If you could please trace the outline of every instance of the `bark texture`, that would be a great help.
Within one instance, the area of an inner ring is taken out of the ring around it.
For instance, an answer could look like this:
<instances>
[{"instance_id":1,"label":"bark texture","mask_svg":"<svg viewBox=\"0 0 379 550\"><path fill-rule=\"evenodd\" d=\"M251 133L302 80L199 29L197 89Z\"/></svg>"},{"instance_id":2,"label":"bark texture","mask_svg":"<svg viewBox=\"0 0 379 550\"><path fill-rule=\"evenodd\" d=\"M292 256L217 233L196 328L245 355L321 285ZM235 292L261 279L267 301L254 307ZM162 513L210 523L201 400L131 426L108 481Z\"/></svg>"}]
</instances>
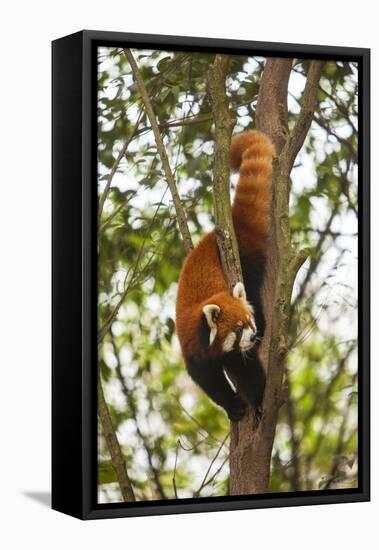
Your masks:
<instances>
[{"instance_id":1,"label":"bark texture","mask_svg":"<svg viewBox=\"0 0 379 550\"><path fill-rule=\"evenodd\" d=\"M103 434L106 440L112 463L120 488L122 496L124 501L136 501L135 496L127 471L123 454L120 446L113 426L108 407L105 400L100 377L100 373L98 373L98 413L102 426Z\"/></svg>"},{"instance_id":2,"label":"bark texture","mask_svg":"<svg viewBox=\"0 0 379 550\"><path fill-rule=\"evenodd\" d=\"M230 179L229 156L230 144L232 132L235 122L232 118L228 108L225 83L229 65L228 56L216 55L214 62L209 69L207 83L207 90L209 95L215 127L215 142L213 176L214 213L215 217L215 230L223 269L231 289L238 281L242 281L242 277L238 246L232 219L230 200Z\"/></svg>"},{"instance_id":3,"label":"bark texture","mask_svg":"<svg viewBox=\"0 0 379 550\"><path fill-rule=\"evenodd\" d=\"M125 55L132 69L134 79L138 87L145 109L148 118L154 134L158 153L160 157L167 183L170 189L177 216L179 227L183 240L185 249L187 254L193 248L193 244L188 225L185 212L180 199L176 184L175 178L172 171L164 144L160 132L157 120L150 97L139 69L132 53L130 49L124 49Z\"/></svg>"}]
</instances>

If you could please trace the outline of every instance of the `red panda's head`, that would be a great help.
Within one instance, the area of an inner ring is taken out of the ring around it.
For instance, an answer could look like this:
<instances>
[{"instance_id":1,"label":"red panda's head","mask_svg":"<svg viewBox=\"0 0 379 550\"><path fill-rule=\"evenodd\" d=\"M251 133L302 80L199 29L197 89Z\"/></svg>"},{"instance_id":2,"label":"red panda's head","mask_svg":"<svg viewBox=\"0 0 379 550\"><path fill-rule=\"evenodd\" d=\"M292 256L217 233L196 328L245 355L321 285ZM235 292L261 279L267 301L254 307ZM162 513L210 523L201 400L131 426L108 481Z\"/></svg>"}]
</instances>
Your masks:
<instances>
[{"instance_id":1,"label":"red panda's head","mask_svg":"<svg viewBox=\"0 0 379 550\"><path fill-rule=\"evenodd\" d=\"M213 296L208 303L203 306L203 313L209 329L209 340L208 344L211 354L219 355L234 351L247 352L253 347L256 341L257 329L252 306L247 302L245 289L243 283L238 282L233 289L232 294L226 292L222 292Z\"/></svg>"}]
</instances>

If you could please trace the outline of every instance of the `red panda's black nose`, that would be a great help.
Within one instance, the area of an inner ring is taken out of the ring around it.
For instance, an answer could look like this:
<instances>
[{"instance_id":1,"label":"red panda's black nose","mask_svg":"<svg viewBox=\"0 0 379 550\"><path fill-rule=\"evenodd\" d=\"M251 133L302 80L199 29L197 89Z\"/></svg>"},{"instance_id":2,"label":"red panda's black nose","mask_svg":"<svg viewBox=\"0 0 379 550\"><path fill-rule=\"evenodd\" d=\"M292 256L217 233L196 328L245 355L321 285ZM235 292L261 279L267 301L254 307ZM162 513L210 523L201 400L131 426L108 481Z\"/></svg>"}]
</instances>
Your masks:
<instances>
[{"instance_id":1,"label":"red panda's black nose","mask_svg":"<svg viewBox=\"0 0 379 550\"><path fill-rule=\"evenodd\" d=\"M250 341L253 342L254 342L256 338L256 334L252 334L250 338Z\"/></svg>"}]
</instances>

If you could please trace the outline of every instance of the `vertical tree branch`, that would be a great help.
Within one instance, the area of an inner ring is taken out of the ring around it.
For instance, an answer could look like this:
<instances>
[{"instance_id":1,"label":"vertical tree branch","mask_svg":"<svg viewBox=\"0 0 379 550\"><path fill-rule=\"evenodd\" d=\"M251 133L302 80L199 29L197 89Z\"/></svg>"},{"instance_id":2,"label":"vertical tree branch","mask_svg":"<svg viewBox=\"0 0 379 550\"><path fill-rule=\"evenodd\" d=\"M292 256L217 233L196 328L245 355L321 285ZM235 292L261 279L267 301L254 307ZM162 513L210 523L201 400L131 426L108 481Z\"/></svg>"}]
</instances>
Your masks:
<instances>
[{"instance_id":1,"label":"vertical tree branch","mask_svg":"<svg viewBox=\"0 0 379 550\"><path fill-rule=\"evenodd\" d=\"M187 253L193 248L193 245L187 222L186 216L178 192L174 176L172 172L165 147L160 133L159 128L152 104L143 79L133 55L130 49L124 49L125 54L131 67L135 81L138 87L143 102L145 107L146 113L151 125L154 135L158 152L161 160L167 183L170 189L176 211L179 227L184 242L184 246Z\"/></svg>"},{"instance_id":2,"label":"vertical tree branch","mask_svg":"<svg viewBox=\"0 0 379 550\"><path fill-rule=\"evenodd\" d=\"M268 58L265 64L260 84L260 88L256 110L256 128L269 136L275 147L276 153L279 155L287 139L288 133L288 110L287 101L288 83L292 65L292 59L276 58Z\"/></svg>"},{"instance_id":3,"label":"vertical tree branch","mask_svg":"<svg viewBox=\"0 0 379 550\"><path fill-rule=\"evenodd\" d=\"M223 270L231 289L238 281L242 281L242 276L238 246L231 215L229 153L231 136L234 124L228 109L225 84L229 63L229 57L222 55L216 55L214 62L209 69L207 81L207 89L211 105L215 127L215 143L213 177L213 187L215 222L215 229Z\"/></svg>"},{"instance_id":4,"label":"vertical tree branch","mask_svg":"<svg viewBox=\"0 0 379 550\"><path fill-rule=\"evenodd\" d=\"M323 62L319 61L311 61L309 68L306 83L303 95L303 105L297 119L294 127L286 142L281 155L281 163L283 168L287 168L288 176L294 164L296 157L304 142L312 122L317 105L318 89L323 66Z\"/></svg>"},{"instance_id":5,"label":"vertical tree branch","mask_svg":"<svg viewBox=\"0 0 379 550\"><path fill-rule=\"evenodd\" d=\"M267 252L267 264L262 296L266 325L265 335L260 347L260 357L267 373L266 388L264 398L262 419L258 425L253 424L254 416L250 406L248 413L238 424L232 426L230 468L230 494L250 494L267 492L269 483L271 455L281 391L282 373L269 368L269 358L273 328L273 311L276 300L276 289L278 273L278 248L274 221L277 210L283 208L283 199L278 203L276 188L279 184L279 171L277 156L273 162L273 195L269 244ZM288 81L292 65L292 59L282 59L270 58L266 62L261 80L256 111L256 127L270 137L276 149L276 155L279 155L286 141L288 133L287 118L288 111L287 102Z\"/></svg>"},{"instance_id":6,"label":"vertical tree branch","mask_svg":"<svg viewBox=\"0 0 379 550\"><path fill-rule=\"evenodd\" d=\"M127 471L123 454L116 435L105 399L101 382L100 373L98 371L98 413L102 426L104 436L106 440L108 449L111 456L112 464L116 473L117 478L124 501L135 501L135 495Z\"/></svg>"},{"instance_id":7,"label":"vertical tree branch","mask_svg":"<svg viewBox=\"0 0 379 550\"><path fill-rule=\"evenodd\" d=\"M316 105L318 81L321 75L322 65L316 61L311 62L303 98L303 105L292 133L288 136L287 113L288 82L292 64L291 59L268 59L261 80L256 112L256 124L258 129L265 132L273 142L276 148L276 157L273 162L273 194L270 239L267 255L267 271L262 295L266 322L266 330L260 350L261 358L267 373L267 378L261 422L252 430L251 413L239 423L238 430L234 427L231 440L231 466L230 489L232 494L248 494L268 492L271 456L277 422L279 408L282 403L282 385L284 362L288 348L288 335L292 289L297 272L308 256L304 251L296 252L291 245L289 222L289 175L296 157L307 135Z\"/></svg>"}]
</instances>

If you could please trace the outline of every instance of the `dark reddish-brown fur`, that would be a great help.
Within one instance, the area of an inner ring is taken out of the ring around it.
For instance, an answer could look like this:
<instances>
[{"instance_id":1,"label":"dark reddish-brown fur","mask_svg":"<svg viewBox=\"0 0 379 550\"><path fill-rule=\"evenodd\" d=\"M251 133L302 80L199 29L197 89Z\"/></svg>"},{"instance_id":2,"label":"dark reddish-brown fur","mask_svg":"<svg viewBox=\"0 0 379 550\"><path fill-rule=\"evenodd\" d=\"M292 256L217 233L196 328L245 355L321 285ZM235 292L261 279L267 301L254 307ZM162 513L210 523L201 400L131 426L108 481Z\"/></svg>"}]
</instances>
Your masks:
<instances>
[{"instance_id":1,"label":"dark reddish-brown fur","mask_svg":"<svg viewBox=\"0 0 379 550\"><path fill-rule=\"evenodd\" d=\"M183 355L188 368L192 362L222 359L223 354L221 347L221 336L232 330L237 320L245 316L248 309L246 305L232 296L222 269L215 233L213 231L204 237L186 259L180 276L176 307L176 321L177 331ZM240 253L245 285L249 302L257 309L262 281L269 223L271 191L273 144L263 133L256 131L247 131L234 137L231 144L230 159L231 169L240 173L232 209L233 221ZM203 307L207 304L217 304L220 308L220 315L217 321L217 338L213 346L206 346L200 336L204 320ZM263 324L262 314L255 318ZM264 327L258 327L263 333Z\"/></svg>"}]
</instances>

